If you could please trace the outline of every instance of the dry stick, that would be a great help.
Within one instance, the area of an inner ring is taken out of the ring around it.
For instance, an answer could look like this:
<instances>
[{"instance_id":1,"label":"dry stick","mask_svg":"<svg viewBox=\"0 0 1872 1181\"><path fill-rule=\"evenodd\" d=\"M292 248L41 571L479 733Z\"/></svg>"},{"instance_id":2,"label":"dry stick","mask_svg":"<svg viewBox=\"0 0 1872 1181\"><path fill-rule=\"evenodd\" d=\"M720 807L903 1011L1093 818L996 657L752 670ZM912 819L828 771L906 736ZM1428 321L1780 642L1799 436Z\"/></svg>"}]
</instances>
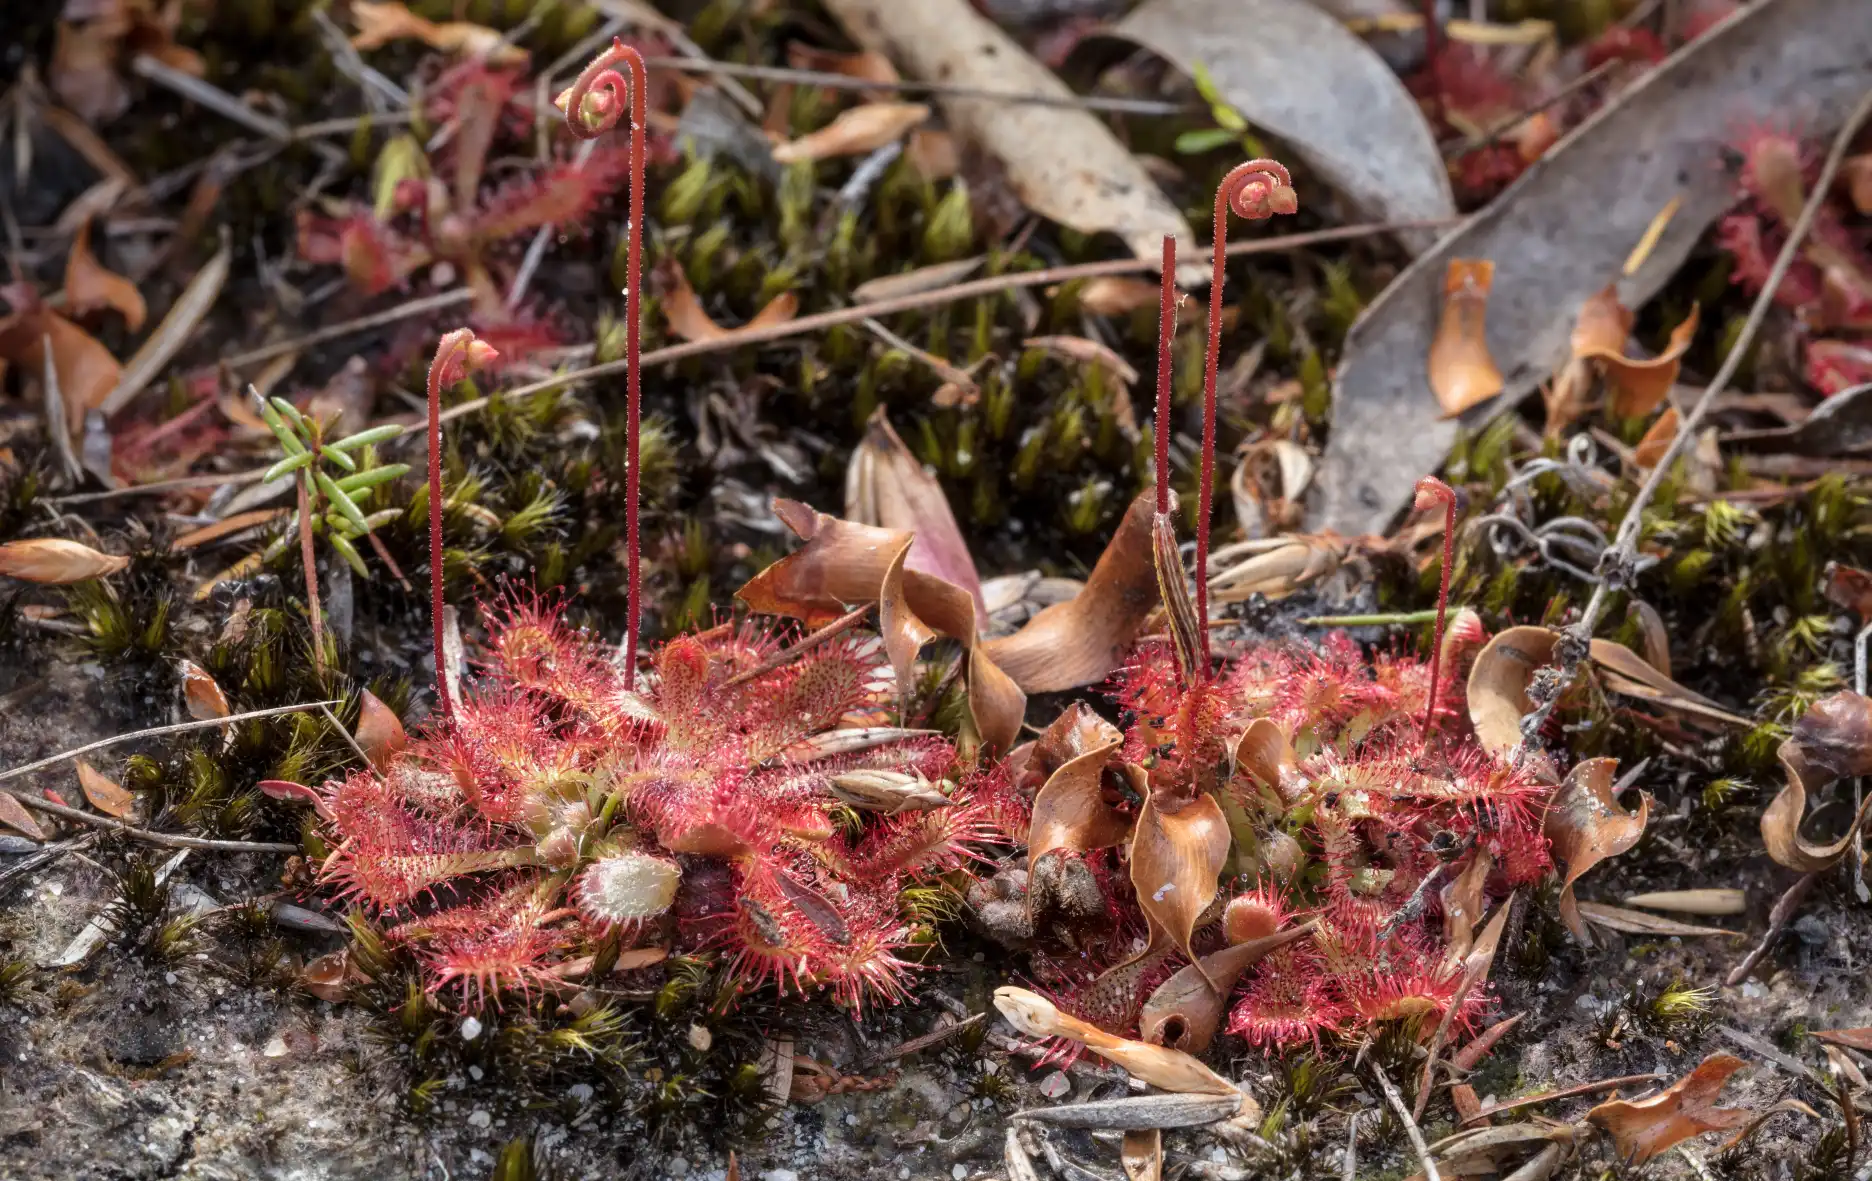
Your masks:
<instances>
[{"instance_id":1,"label":"dry stick","mask_svg":"<svg viewBox=\"0 0 1872 1181\"><path fill-rule=\"evenodd\" d=\"M0 789L6 791L26 807L60 817L120 832L144 842L168 847L229 852L259 852L296 853L300 851L300 845L275 842L260 842L221 840L162 833L134 826L107 816L87 812L62 805L12 789Z\"/></svg>"},{"instance_id":2,"label":"dry stick","mask_svg":"<svg viewBox=\"0 0 1872 1181\"><path fill-rule=\"evenodd\" d=\"M1344 1161L1343 1177L1344 1181L1357 1181L1357 1135L1360 1112L1355 1110L1351 1114L1348 1121L1347 1138Z\"/></svg>"},{"instance_id":3,"label":"dry stick","mask_svg":"<svg viewBox=\"0 0 1872 1181\"><path fill-rule=\"evenodd\" d=\"M419 315L468 302L473 295L467 287L461 287L404 302L386 310L322 328L297 338L264 346L227 358L224 362L230 369L237 369L311 347L326 341L350 335Z\"/></svg>"},{"instance_id":4,"label":"dry stick","mask_svg":"<svg viewBox=\"0 0 1872 1181\"><path fill-rule=\"evenodd\" d=\"M640 365L674 362L747 345L762 344L861 321L1024 288L1088 278L1133 274L1150 270L1157 260L1124 258L1004 274L889 299L855 305L779 323L740 328L728 336L676 344L641 354ZM1230 243L1224 252L1230 258L1355 240L1411 229L1448 227L1462 218L1431 218L1360 224ZM470 299L463 288L411 304L229 358L228 365L237 367L347 334ZM445 423L479 411L494 401L524 397L591 379L628 371L627 358L574 370L462 403L442 413L440 421ZM79 503L145 493L256 483L267 467L233 473L188 477L57 499L58 504ZM410 424L402 436L422 445L423 424Z\"/></svg>"},{"instance_id":5,"label":"dry stick","mask_svg":"<svg viewBox=\"0 0 1872 1181\"><path fill-rule=\"evenodd\" d=\"M723 690L738 686L790 663L814 647L854 627L864 619L872 607L868 604L851 611L806 636L757 665L733 676L722 685Z\"/></svg>"},{"instance_id":6,"label":"dry stick","mask_svg":"<svg viewBox=\"0 0 1872 1181\"><path fill-rule=\"evenodd\" d=\"M1837 133L1818 180L1793 226L1742 328L1713 379L1683 421L1669 447L1642 484L1626 512L1613 543L1600 560L1601 577L1580 619L1567 629L1576 656L1561 661L1565 684L1571 683L1586 652L1594 628L1609 599L1614 583L1625 583L1623 571L1633 563L1644 511L1682 452L1694 438L1706 411L1715 404L1737 372L1835 181L1849 145L1872 112L1872 91L1867 92ZM1523 737L1536 733L1545 723L1560 696L1556 692L1522 720Z\"/></svg>"},{"instance_id":7,"label":"dry stick","mask_svg":"<svg viewBox=\"0 0 1872 1181\"><path fill-rule=\"evenodd\" d=\"M1441 1181L1441 1177L1431 1156L1420 1129L1411 1115L1395 1085L1376 1061L1370 1061L1370 1067L1386 1098L1402 1122L1407 1136L1423 1168L1426 1181Z\"/></svg>"},{"instance_id":8,"label":"dry stick","mask_svg":"<svg viewBox=\"0 0 1872 1181\"><path fill-rule=\"evenodd\" d=\"M316 709L321 704L328 706L342 704L336 700L298 704L233 714L220 718L193 721L150 728L109 737L26 764L0 772L0 781L16 778L92 752L132 740L219 727L245 721Z\"/></svg>"},{"instance_id":9,"label":"dry stick","mask_svg":"<svg viewBox=\"0 0 1872 1181\"><path fill-rule=\"evenodd\" d=\"M1538 1103L1583 1095L1626 1086L1658 1081L1667 1076L1656 1073L1645 1073L1595 1081L1509 1100L1482 1108L1464 1122L1469 1123L1503 1112Z\"/></svg>"},{"instance_id":10,"label":"dry stick","mask_svg":"<svg viewBox=\"0 0 1872 1181\"><path fill-rule=\"evenodd\" d=\"M811 85L831 89L892 92L999 101L1027 105L1050 106L1145 115L1175 116L1201 109L1187 104L1157 100L1091 95L1052 95L1007 91L942 82L907 80L883 82L826 72L794 68L659 56L645 57L648 68Z\"/></svg>"},{"instance_id":11,"label":"dry stick","mask_svg":"<svg viewBox=\"0 0 1872 1181\"><path fill-rule=\"evenodd\" d=\"M1694 438L1703 417L1732 380L1773 303L1776 294L1832 188L1850 144L1872 112L1872 91L1867 92L1836 135L1822 170L1738 336L1702 396L1682 422L1672 442L1640 488L1621 523L1613 546L1601 564L1632 562L1645 509L1681 453ZM1611 579L1601 580L1575 630L1582 643L1587 639L1610 594Z\"/></svg>"},{"instance_id":12,"label":"dry stick","mask_svg":"<svg viewBox=\"0 0 1872 1181\"><path fill-rule=\"evenodd\" d=\"M1768 927L1760 940L1726 978L1725 984L1730 987L1739 985L1766 954L1775 940L1787 929L1800 905L1819 879L1819 872L1813 872L1802 875L1782 894L1771 910Z\"/></svg>"}]
</instances>

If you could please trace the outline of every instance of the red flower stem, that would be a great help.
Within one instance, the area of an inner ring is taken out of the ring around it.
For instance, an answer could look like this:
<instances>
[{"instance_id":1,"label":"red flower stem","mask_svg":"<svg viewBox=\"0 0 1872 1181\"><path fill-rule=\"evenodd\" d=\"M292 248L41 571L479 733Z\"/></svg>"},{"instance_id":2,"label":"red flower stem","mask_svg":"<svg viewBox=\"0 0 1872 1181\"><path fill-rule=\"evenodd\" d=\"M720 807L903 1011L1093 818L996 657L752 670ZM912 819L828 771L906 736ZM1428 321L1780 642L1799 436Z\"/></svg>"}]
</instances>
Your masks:
<instances>
[{"instance_id":1,"label":"red flower stem","mask_svg":"<svg viewBox=\"0 0 1872 1181\"><path fill-rule=\"evenodd\" d=\"M322 611L318 588L311 518L311 502L307 469L300 468L296 482L298 523L308 609L312 633L315 674L322 682L325 672L323 641Z\"/></svg>"},{"instance_id":2,"label":"red flower stem","mask_svg":"<svg viewBox=\"0 0 1872 1181\"><path fill-rule=\"evenodd\" d=\"M1195 587L1197 615L1202 624L1202 654L1206 670L1209 658L1207 568L1213 497L1216 436L1216 406L1228 212L1232 208L1242 218L1262 220L1277 212L1293 212L1295 206L1288 169L1272 159L1258 158L1237 166L1226 175L1216 192L1212 232L1212 272L1205 360L1202 446L1196 530Z\"/></svg>"},{"instance_id":3,"label":"red flower stem","mask_svg":"<svg viewBox=\"0 0 1872 1181\"><path fill-rule=\"evenodd\" d=\"M1176 291L1175 286L1176 238L1167 234L1163 237L1157 384L1154 432L1155 454L1156 513L1167 516L1170 512L1170 484L1169 448L1172 382L1172 360L1176 319Z\"/></svg>"},{"instance_id":4,"label":"red flower stem","mask_svg":"<svg viewBox=\"0 0 1872 1181\"><path fill-rule=\"evenodd\" d=\"M1430 688L1422 730L1422 739L1428 743L1441 693L1440 668L1446 623L1447 607L1452 571L1457 499L1453 489L1436 477L1426 477L1417 484L1417 508L1426 508L1440 501L1445 507L1445 522L1440 585L1430 667Z\"/></svg>"},{"instance_id":5,"label":"red flower stem","mask_svg":"<svg viewBox=\"0 0 1872 1181\"><path fill-rule=\"evenodd\" d=\"M644 207L647 70L640 52L614 38L613 45L585 68L566 94L566 126L579 138L591 140L617 124L624 110L619 91L628 91L630 115L629 146L629 220L627 224L627 280L625 288L627 329L626 530L628 599L623 656L623 681L627 690L633 685L641 615L640 471L641 395L640 390L641 266ZM612 67L622 61L631 76L628 82Z\"/></svg>"},{"instance_id":6,"label":"red flower stem","mask_svg":"<svg viewBox=\"0 0 1872 1181\"><path fill-rule=\"evenodd\" d=\"M428 371L427 392L428 429L427 466L432 632L433 639L437 698L444 717L452 723L456 709L449 690L445 664L444 598L443 493L441 458L440 401L443 385L458 379L465 370L467 349L474 336L471 330L456 329L442 337Z\"/></svg>"}]
</instances>

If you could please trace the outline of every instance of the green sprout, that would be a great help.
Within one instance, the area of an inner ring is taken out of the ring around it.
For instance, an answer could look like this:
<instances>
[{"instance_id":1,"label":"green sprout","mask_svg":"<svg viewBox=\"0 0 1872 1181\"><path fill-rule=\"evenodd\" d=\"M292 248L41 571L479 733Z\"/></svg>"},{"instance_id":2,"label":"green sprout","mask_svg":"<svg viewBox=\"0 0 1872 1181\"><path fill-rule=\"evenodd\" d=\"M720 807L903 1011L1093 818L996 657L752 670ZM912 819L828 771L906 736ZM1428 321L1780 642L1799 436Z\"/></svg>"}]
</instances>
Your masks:
<instances>
[{"instance_id":1,"label":"green sprout","mask_svg":"<svg viewBox=\"0 0 1872 1181\"><path fill-rule=\"evenodd\" d=\"M375 427L328 442L324 439L326 424L279 397L263 398L250 387L260 414L281 445L283 457L263 474L265 483L294 475L298 493L296 531L301 545L309 613L313 630L315 662L322 676L324 660L323 632L314 556L314 537L320 534L361 578L370 576L355 543L360 538L368 538L380 558L405 585L402 573L373 531L401 515L396 508L366 515L355 498L408 473L408 464L378 464L374 445L399 437L403 429L393 424ZM268 562L281 556L293 535L291 530L280 537L264 554Z\"/></svg>"},{"instance_id":2,"label":"green sprout","mask_svg":"<svg viewBox=\"0 0 1872 1181\"><path fill-rule=\"evenodd\" d=\"M1215 126L1190 130L1180 133L1175 142L1175 150L1182 155L1197 155L1237 145L1250 159L1268 155L1264 145L1251 131L1248 122L1224 97L1212 76L1201 62L1193 64L1192 79L1196 90L1208 108Z\"/></svg>"}]
</instances>

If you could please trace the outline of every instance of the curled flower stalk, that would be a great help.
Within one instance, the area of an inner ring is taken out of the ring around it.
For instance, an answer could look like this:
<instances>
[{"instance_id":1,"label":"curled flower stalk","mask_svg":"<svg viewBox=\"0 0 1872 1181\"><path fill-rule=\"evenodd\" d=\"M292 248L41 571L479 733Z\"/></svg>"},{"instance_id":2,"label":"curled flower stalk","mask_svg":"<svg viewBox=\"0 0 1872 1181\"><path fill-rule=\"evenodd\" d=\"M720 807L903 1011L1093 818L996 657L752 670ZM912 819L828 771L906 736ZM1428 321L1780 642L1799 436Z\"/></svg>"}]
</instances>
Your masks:
<instances>
[{"instance_id":1,"label":"curled flower stalk","mask_svg":"<svg viewBox=\"0 0 1872 1181\"><path fill-rule=\"evenodd\" d=\"M569 130L580 139L594 139L618 125L629 102L629 218L627 223L626 332L627 389L626 434L626 533L628 606L622 660L626 689L633 685L641 614L641 567L639 527L641 406L640 368L642 232L644 203L647 70L642 55L615 37L612 46L586 66L571 86L557 98ZM629 74L628 81L613 68L622 62Z\"/></svg>"},{"instance_id":2,"label":"curled flower stalk","mask_svg":"<svg viewBox=\"0 0 1872 1181\"><path fill-rule=\"evenodd\" d=\"M445 717L452 719L455 711L446 676L443 613L444 605L440 400L442 390L498 358L495 348L478 339L469 328L459 328L444 335L439 342L428 371L427 389L428 437L427 474L430 541L431 605L437 697Z\"/></svg>"},{"instance_id":3,"label":"curled flower stalk","mask_svg":"<svg viewBox=\"0 0 1872 1181\"><path fill-rule=\"evenodd\" d=\"M1216 406L1228 212L1249 220L1264 220L1278 213L1291 214L1297 212L1297 199L1288 170L1274 159L1257 158L1236 166L1225 177L1216 192L1213 221L1212 266L1204 381L1203 430L1196 536L1195 572L1197 614L1202 623L1202 651L1206 660L1210 652L1207 631L1209 529L1212 512L1216 439Z\"/></svg>"}]
</instances>

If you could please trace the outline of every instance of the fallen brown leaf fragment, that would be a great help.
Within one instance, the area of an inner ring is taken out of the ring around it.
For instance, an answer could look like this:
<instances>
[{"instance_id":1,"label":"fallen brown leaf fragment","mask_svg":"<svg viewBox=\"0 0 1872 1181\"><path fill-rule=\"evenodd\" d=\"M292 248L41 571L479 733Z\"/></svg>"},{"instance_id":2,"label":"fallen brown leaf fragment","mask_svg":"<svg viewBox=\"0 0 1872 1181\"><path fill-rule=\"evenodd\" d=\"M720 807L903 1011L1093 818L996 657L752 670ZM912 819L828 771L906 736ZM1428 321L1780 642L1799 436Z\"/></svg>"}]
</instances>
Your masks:
<instances>
[{"instance_id":1,"label":"fallen brown leaf fragment","mask_svg":"<svg viewBox=\"0 0 1872 1181\"><path fill-rule=\"evenodd\" d=\"M1654 664L1621 644L1601 638L1590 642L1589 657L1609 690L1651 702L1665 708L1738 728L1748 728L1753 724L1750 720L1722 709L1717 703L1674 681Z\"/></svg>"},{"instance_id":2,"label":"fallen brown leaf fragment","mask_svg":"<svg viewBox=\"0 0 1872 1181\"><path fill-rule=\"evenodd\" d=\"M13 288L5 292L17 310L0 320L0 364L18 365L36 383L46 371L46 346L50 346L53 376L63 397L66 423L74 437L81 431L87 412L102 407L121 378L122 368L110 350L80 326L44 305L30 289Z\"/></svg>"},{"instance_id":3,"label":"fallen brown leaf fragment","mask_svg":"<svg viewBox=\"0 0 1872 1181\"><path fill-rule=\"evenodd\" d=\"M388 766L390 760L408 744L407 735L398 715L367 689L360 691L359 717L354 738L373 766L382 771Z\"/></svg>"},{"instance_id":4,"label":"fallen brown leaf fragment","mask_svg":"<svg viewBox=\"0 0 1872 1181\"><path fill-rule=\"evenodd\" d=\"M1700 888L1676 891L1651 892L1627 896L1624 901L1627 906L1686 913L1716 916L1743 914L1746 908L1746 892L1740 889L1730 888Z\"/></svg>"},{"instance_id":5,"label":"fallen brown leaf fragment","mask_svg":"<svg viewBox=\"0 0 1872 1181\"><path fill-rule=\"evenodd\" d=\"M1277 437L1244 446L1229 485L1237 520L1247 539L1254 540L1294 531L1303 517L1303 501L1314 471L1313 457L1297 442Z\"/></svg>"},{"instance_id":6,"label":"fallen brown leaf fragment","mask_svg":"<svg viewBox=\"0 0 1872 1181\"><path fill-rule=\"evenodd\" d=\"M927 120L932 110L925 104L900 102L872 102L842 111L828 126L773 148L773 160L783 164L865 154L899 139L913 128Z\"/></svg>"},{"instance_id":7,"label":"fallen brown leaf fragment","mask_svg":"<svg viewBox=\"0 0 1872 1181\"><path fill-rule=\"evenodd\" d=\"M1488 260L1451 259L1446 272L1441 317L1429 351L1428 370L1430 384L1445 417L1453 417L1492 398L1502 389L1504 381L1490 354L1486 333L1486 312L1493 281L1494 264Z\"/></svg>"},{"instance_id":8,"label":"fallen brown leaf fragment","mask_svg":"<svg viewBox=\"0 0 1872 1181\"><path fill-rule=\"evenodd\" d=\"M135 802L132 794L81 759L76 761L77 774L81 790L88 802L99 811L116 818L121 819L129 814Z\"/></svg>"},{"instance_id":9,"label":"fallen brown leaf fragment","mask_svg":"<svg viewBox=\"0 0 1872 1181\"><path fill-rule=\"evenodd\" d=\"M1164 1160L1161 1129L1130 1130L1124 1133L1121 1145L1121 1163L1128 1181L1162 1181Z\"/></svg>"},{"instance_id":10,"label":"fallen brown leaf fragment","mask_svg":"<svg viewBox=\"0 0 1872 1181\"><path fill-rule=\"evenodd\" d=\"M1126 315L1139 309L1156 307L1161 294L1159 283L1127 276L1100 276L1086 281L1078 291L1078 302L1081 309L1091 314L1109 316Z\"/></svg>"},{"instance_id":11,"label":"fallen brown leaf fragment","mask_svg":"<svg viewBox=\"0 0 1872 1181\"><path fill-rule=\"evenodd\" d=\"M289 510L282 508L269 509L258 509L236 514L184 534L176 538L170 545L171 552L179 553L205 545L284 516Z\"/></svg>"},{"instance_id":12,"label":"fallen brown leaf fragment","mask_svg":"<svg viewBox=\"0 0 1872 1181\"><path fill-rule=\"evenodd\" d=\"M1860 1027L1858 1028L1818 1031L1811 1031L1811 1036L1824 1042L1872 1053L1872 1027Z\"/></svg>"},{"instance_id":13,"label":"fallen brown leaf fragment","mask_svg":"<svg viewBox=\"0 0 1872 1181\"><path fill-rule=\"evenodd\" d=\"M1345 539L1329 532L1316 534L1292 534L1230 545L1211 554L1209 584L1210 600L1219 604L1243 601L1257 594L1272 600L1282 599L1338 571L1353 548ZM1222 565L1237 557L1245 558L1233 565Z\"/></svg>"},{"instance_id":14,"label":"fallen brown leaf fragment","mask_svg":"<svg viewBox=\"0 0 1872 1181\"><path fill-rule=\"evenodd\" d=\"M893 83L899 81L899 75L889 59L880 53L870 52L847 53L823 49L798 42L790 42L787 47L787 61L790 68L834 74L874 83Z\"/></svg>"},{"instance_id":15,"label":"fallen brown leaf fragment","mask_svg":"<svg viewBox=\"0 0 1872 1181\"><path fill-rule=\"evenodd\" d=\"M4 789L0 787L0 824L9 826L35 841L43 842L49 839L47 834L30 813L15 797Z\"/></svg>"},{"instance_id":16,"label":"fallen brown leaf fragment","mask_svg":"<svg viewBox=\"0 0 1872 1181\"><path fill-rule=\"evenodd\" d=\"M1743 933L1720 928L1687 924L1639 911L1605 904L1576 901L1575 906L1580 916L1596 925L1624 933L1671 937L1704 937L1711 936L1738 937Z\"/></svg>"},{"instance_id":17,"label":"fallen brown leaf fragment","mask_svg":"<svg viewBox=\"0 0 1872 1181\"><path fill-rule=\"evenodd\" d=\"M1655 1096L1636 1101L1614 1100L1599 1104L1588 1113L1587 1120L1611 1134L1620 1157L1627 1166L1643 1164L1687 1139L1709 1132L1741 1127L1752 1118L1747 1110L1719 1108L1715 1104L1727 1080L1746 1063L1731 1054L1717 1053L1703 1060L1693 1071Z\"/></svg>"},{"instance_id":18,"label":"fallen brown leaf fragment","mask_svg":"<svg viewBox=\"0 0 1872 1181\"><path fill-rule=\"evenodd\" d=\"M90 247L90 224L88 220L78 227L68 258L64 284L67 306L75 315L101 308L110 308L119 312L131 332L139 332L147 316L147 305L135 284L125 277L107 269L97 260Z\"/></svg>"},{"instance_id":19,"label":"fallen brown leaf fragment","mask_svg":"<svg viewBox=\"0 0 1872 1181\"><path fill-rule=\"evenodd\" d=\"M80 543L58 538L37 538L0 544L0 575L41 584L64 585L115 574L129 565L129 557L104 554Z\"/></svg>"},{"instance_id":20,"label":"fallen brown leaf fragment","mask_svg":"<svg viewBox=\"0 0 1872 1181\"><path fill-rule=\"evenodd\" d=\"M994 992L994 1005L1019 1032L1034 1038L1061 1037L1080 1042L1090 1050L1118 1065L1146 1084L1173 1093L1239 1097L1239 1111L1250 1118L1259 1118L1259 1107L1252 1098L1197 1059L1184 1052L1115 1035L1077 1017L1061 1012L1052 1002L1028 990L1005 985Z\"/></svg>"},{"instance_id":21,"label":"fallen brown leaf fragment","mask_svg":"<svg viewBox=\"0 0 1872 1181\"><path fill-rule=\"evenodd\" d=\"M433 49L484 59L495 65L523 64L529 58L526 50L508 41L496 30L467 22L456 21L436 23L414 14L403 4L395 1L352 0L350 10L358 30L351 40L352 48L364 50L379 48L393 41L405 39L419 40Z\"/></svg>"},{"instance_id":22,"label":"fallen brown leaf fragment","mask_svg":"<svg viewBox=\"0 0 1872 1181\"><path fill-rule=\"evenodd\" d=\"M189 659L182 659L178 663L183 682L183 693L187 709L193 719L205 721L227 717L232 711L226 695L212 676L204 668Z\"/></svg>"},{"instance_id":23,"label":"fallen brown leaf fragment","mask_svg":"<svg viewBox=\"0 0 1872 1181\"><path fill-rule=\"evenodd\" d=\"M1649 815L1649 795L1642 795L1636 812L1626 812L1618 803L1613 789L1617 760L1604 758L1582 761L1569 773L1550 804L1542 830L1565 869L1558 906L1562 921L1580 941L1590 946L1592 942L1581 918L1573 888L1578 879L1599 862L1628 850L1643 834Z\"/></svg>"},{"instance_id":24,"label":"fallen brown leaf fragment","mask_svg":"<svg viewBox=\"0 0 1872 1181\"><path fill-rule=\"evenodd\" d=\"M1634 464L1641 469L1649 470L1658 464L1669 450L1679 430L1680 417L1676 407L1667 408L1646 431L1633 451L1632 456Z\"/></svg>"},{"instance_id":25,"label":"fallen brown leaf fragment","mask_svg":"<svg viewBox=\"0 0 1872 1181\"><path fill-rule=\"evenodd\" d=\"M1679 373L1682 358L1692 342L1699 323L1699 311L1696 307L1673 329L1665 352L1645 361L1627 356L1626 347L1636 314L1621 302L1615 285L1609 284L1582 304L1571 339L1572 365L1591 366L1603 374L1612 393L1611 412L1620 419L1648 415L1663 403ZM1578 380L1578 372L1570 377L1564 374L1559 380Z\"/></svg>"},{"instance_id":26,"label":"fallen brown leaf fragment","mask_svg":"<svg viewBox=\"0 0 1872 1181\"><path fill-rule=\"evenodd\" d=\"M1872 573L1835 562L1829 562L1825 568L1823 593L1829 601L1855 615L1861 624L1872 620Z\"/></svg>"},{"instance_id":27,"label":"fallen brown leaf fragment","mask_svg":"<svg viewBox=\"0 0 1872 1181\"><path fill-rule=\"evenodd\" d=\"M1189 225L1125 144L1094 113L1065 106L1013 103L987 98L947 95L939 98L949 130L1002 163L1016 197L1030 211L1084 233L1116 233L1137 258L1158 258L1165 233L1187 245L1195 242ZM1005 93L1034 94L1070 100L1074 92L1055 74L965 0L830 0L824 7L863 48L888 55L910 77ZM1192 264L1186 277L1192 281L1207 273L1205 268Z\"/></svg>"},{"instance_id":28,"label":"fallen brown leaf fragment","mask_svg":"<svg viewBox=\"0 0 1872 1181\"><path fill-rule=\"evenodd\" d=\"M652 271L651 282L672 334L685 341L721 340L731 338L738 332L760 328L793 320L798 308L798 296L792 292L783 292L770 301L747 324L737 328L726 328L718 324L708 315L690 284L680 263L672 255L660 261Z\"/></svg>"}]
</instances>

